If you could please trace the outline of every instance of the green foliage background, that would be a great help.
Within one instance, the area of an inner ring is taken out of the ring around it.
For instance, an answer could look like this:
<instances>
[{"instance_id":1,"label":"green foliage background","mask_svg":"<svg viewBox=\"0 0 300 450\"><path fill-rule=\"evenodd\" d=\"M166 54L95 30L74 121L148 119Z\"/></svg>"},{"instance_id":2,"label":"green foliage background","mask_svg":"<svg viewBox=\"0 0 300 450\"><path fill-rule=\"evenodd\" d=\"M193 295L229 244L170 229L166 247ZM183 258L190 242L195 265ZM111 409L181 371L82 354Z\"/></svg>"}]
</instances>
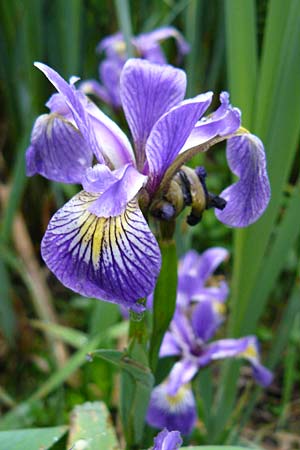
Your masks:
<instances>
[{"instance_id":1,"label":"green foliage background","mask_svg":"<svg viewBox=\"0 0 300 450\"><path fill-rule=\"evenodd\" d=\"M202 0L134 0L130 1L62 0L11 0L0 3L1 105L0 115L1 151L0 161L1 195L0 288L1 366L0 385L1 429L60 425L68 422L68 415L73 406L86 400L103 400L114 414L116 409L114 397L114 371L108 362L98 359L89 366L85 354L99 347L111 347L116 339L124 339L126 324L119 323L119 312L115 306L73 296L47 275L39 255L39 244L50 215L75 192L72 188L37 178L29 179L25 177L24 154L27 147L34 118L46 110L43 105L51 93L51 87L32 65L33 61L42 61L54 67L66 78L74 74L83 78L97 78L98 57L94 50L99 40L121 28L126 37L170 23L179 28L192 46L184 64L188 77L188 96L212 89L217 93L228 88L233 104L242 109L244 125L259 136L265 144L272 191L271 203L263 217L255 224L244 230L229 230L216 221L212 213L207 213L202 223L194 229L187 229L182 219L177 228L177 250L180 255L191 247L201 251L212 245L223 245L231 251L231 265L226 267L231 284L228 337L256 333L263 342L265 359L274 370L281 393L277 402L266 406L273 414L273 430L284 428L292 410L295 390L299 384L299 334L300 308L299 268L300 200L299 165L300 102L300 20L298 0L214 0L210 2ZM242 429L248 421L261 395L260 389L240 391L238 384L239 364L226 364L216 385L210 369L204 370L195 381L204 428L198 428L193 438L196 443L238 443ZM223 149L195 158L194 164L204 163L210 175L210 186L216 193L228 184L229 177ZM171 63L176 61L173 42L165 42L164 47ZM23 226L21 236L14 228L20 216ZM43 280L42 289L37 283L36 275Z\"/></svg>"}]
</instances>

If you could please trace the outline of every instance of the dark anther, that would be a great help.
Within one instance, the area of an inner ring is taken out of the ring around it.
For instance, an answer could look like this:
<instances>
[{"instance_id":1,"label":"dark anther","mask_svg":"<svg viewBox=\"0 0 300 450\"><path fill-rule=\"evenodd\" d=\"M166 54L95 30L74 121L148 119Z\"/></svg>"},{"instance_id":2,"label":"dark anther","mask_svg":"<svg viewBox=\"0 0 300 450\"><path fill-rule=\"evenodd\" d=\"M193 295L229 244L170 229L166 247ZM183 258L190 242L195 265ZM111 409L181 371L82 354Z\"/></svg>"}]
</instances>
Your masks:
<instances>
[{"instance_id":1,"label":"dark anther","mask_svg":"<svg viewBox=\"0 0 300 450\"><path fill-rule=\"evenodd\" d=\"M224 209L227 203L227 201L221 197L218 196L210 193L208 193L207 209L213 207L222 210Z\"/></svg>"},{"instance_id":2,"label":"dark anther","mask_svg":"<svg viewBox=\"0 0 300 450\"><path fill-rule=\"evenodd\" d=\"M153 214L153 216L159 219L168 221L174 218L176 213L175 207L172 204L168 203L163 203L160 208L161 209L155 209L152 214Z\"/></svg>"},{"instance_id":3,"label":"dark anther","mask_svg":"<svg viewBox=\"0 0 300 450\"><path fill-rule=\"evenodd\" d=\"M199 166L195 168L195 171L197 175L200 180L201 181L205 179L207 175L206 169L202 166Z\"/></svg>"},{"instance_id":4,"label":"dark anther","mask_svg":"<svg viewBox=\"0 0 300 450\"><path fill-rule=\"evenodd\" d=\"M185 171L180 170L179 173L179 174L181 181L182 192L185 206L188 206L192 204L191 187L190 181L189 180L187 176L184 172Z\"/></svg>"},{"instance_id":5,"label":"dark anther","mask_svg":"<svg viewBox=\"0 0 300 450\"><path fill-rule=\"evenodd\" d=\"M188 224L188 225L193 226L197 225L202 219L202 214L197 216L192 213L188 215L186 220Z\"/></svg>"}]
</instances>

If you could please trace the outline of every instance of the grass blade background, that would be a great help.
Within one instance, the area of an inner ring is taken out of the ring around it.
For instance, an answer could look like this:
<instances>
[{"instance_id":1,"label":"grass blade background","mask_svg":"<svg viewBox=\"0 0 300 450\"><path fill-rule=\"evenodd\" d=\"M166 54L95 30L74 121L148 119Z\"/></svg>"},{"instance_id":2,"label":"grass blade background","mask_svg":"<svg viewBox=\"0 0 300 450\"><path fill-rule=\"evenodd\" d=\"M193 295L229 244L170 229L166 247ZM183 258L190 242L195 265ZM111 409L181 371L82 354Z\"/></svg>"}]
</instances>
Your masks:
<instances>
[{"instance_id":1,"label":"grass blade background","mask_svg":"<svg viewBox=\"0 0 300 450\"><path fill-rule=\"evenodd\" d=\"M282 3L277 0L270 0L261 63L259 68L258 93L256 91L256 84L252 65L257 63L251 56L255 47L256 31L253 13L249 20L248 14L237 16L236 1L226 3L227 32L226 39L228 52L228 70L230 90L234 103L241 105L244 117L246 112L246 126L250 126L262 139L265 144L268 161L269 174L272 190L272 198L267 211L257 223L246 229L235 231L235 239L233 288L229 331L230 335L241 336L245 331L253 333L263 311L259 303L263 297L265 303L275 280L273 270L274 259L269 256L272 254L282 258L281 251L288 252L288 244L292 245L294 239L286 240L289 218L288 213L277 229L276 248L273 240L269 255L266 252L282 202L282 193L287 182L296 151L300 128L299 116L300 112L300 18L297 12L297 2L292 0L287 3L287 7L282 14ZM236 392L235 381L238 375L237 366L232 364L230 370L226 369L219 395L218 411L215 427L218 435L225 425L232 409ZM250 10L254 11L254 2L243 2ZM264 283L260 282L260 273L263 273ZM279 259L277 275L282 267ZM247 39L242 38L247 29ZM245 55L250 55L250 59L245 59ZM276 49L274 42L279 44ZM279 231L282 224L283 232ZM248 28L252 22L252 29ZM253 110L253 97L255 101Z\"/></svg>"}]
</instances>

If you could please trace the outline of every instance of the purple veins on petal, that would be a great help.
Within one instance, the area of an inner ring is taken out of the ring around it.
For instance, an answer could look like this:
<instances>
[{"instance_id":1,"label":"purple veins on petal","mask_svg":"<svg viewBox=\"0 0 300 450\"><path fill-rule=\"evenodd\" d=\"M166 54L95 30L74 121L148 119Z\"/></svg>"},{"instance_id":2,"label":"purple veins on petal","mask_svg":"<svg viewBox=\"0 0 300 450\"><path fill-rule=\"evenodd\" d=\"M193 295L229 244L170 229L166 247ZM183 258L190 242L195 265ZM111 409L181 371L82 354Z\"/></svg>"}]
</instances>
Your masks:
<instances>
[{"instance_id":1,"label":"purple veins on petal","mask_svg":"<svg viewBox=\"0 0 300 450\"><path fill-rule=\"evenodd\" d=\"M231 106L229 99L229 94L223 91L220 95L220 100L221 104L217 110L207 117L202 118L195 126L180 153L184 152L190 148L200 145L217 136L223 136L236 132L241 125L241 113L239 109Z\"/></svg>"},{"instance_id":2,"label":"purple veins on petal","mask_svg":"<svg viewBox=\"0 0 300 450\"><path fill-rule=\"evenodd\" d=\"M37 173L51 180L68 183L80 183L84 172L91 165L93 156L92 152L79 131L72 123L66 120L59 114L53 113L39 116L34 125L31 136L31 144L26 153L26 163L27 175L31 176Z\"/></svg>"},{"instance_id":3,"label":"purple veins on petal","mask_svg":"<svg viewBox=\"0 0 300 450\"><path fill-rule=\"evenodd\" d=\"M175 450L179 449L183 441L182 440L179 431L170 431L170 433L167 429L163 429L155 438L154 441L154 445L152 449L153 450Z\"/></svg>"},{"instance_id":4,"label":"purple veins on petal","mask_svg":"<svg viewBox=\"0 0 300 450\"><path fill-rule=\"evenodd\" d=\"M159 247L142 214L135 200L130 201L125 210L119 215L115 217L103 218L89 212L89 209L99 196L82 191L74 197L53 216L49 224L41 245L42 256L49 268L65 286L83 295L122 304L134 310L139 311L143 309L136 301L152 292L160 269L161 261Z\"/></svg>"},{"instance_id":5,"label":"purple veins on petal","mask_svg":"<svg viewBox=\"0 0 300 450\"><path fill-rule=\"evenodd\" d=\"M166 428L170 431L176 430L185 435L190 434L195 424L197 416L196 411L196 406L194 396L189 385L182 386L175 395L168 395L167 386L168 381L165 382L155 387L152 392L146 418L149 425L158 429Z\"/></svg>"},{"instance_id":6,"label":"purple veins on petal","mask_svg":"<svg viewBox=\"0 0 300 450\"><path fill-rule=\"evenodd\" d=\"M154 125L161 116L183 100L185 94L186 84L186 76L184 71L167 65L163 66L150 63L146 60L130 59L126 63L123 69L120 80L121 98L124 112L132 134L136 149L137 158L144 162L144 147L147 139Z\"/></svg>"},{"instance_id":7,"label":"purple veins on petal","mask_svg":"<svg viewBox=\"0 0 300 450\"><path fill-rule=\"evenodd\" d=\"M138 172L133 166L127 164L121 168L109 173L109 169L103 165L97 165L87 170L85 179L83 182L83 186L86 191L100 193L103 194L89 207L89 211L99 217L107 218L117 216L124 211L128 202L134 198L146 181L147 177Z\"/></svg>"},{"instance_id":8,"label":"purple veins on petal","mask_svg":"<svg viewBox=\"0 0 300 450\"><path fill-rule=\"evenodd\" d=\"M229 166L233 173L239 177L238 181L226 189L219 195L227 201L226 206L223 211L216 210L215 213L218 219L225 224L236 227L244 227L250 225L258 219L267 207L270 197L270 186L266 169L266 158L263 145L260 139L254 135L250 134L246 134L232 138L228 140L226 153Z\"/></svg>"},{"instance_id":9,"label":"purple veins on petal","mask_svg":"<svg viewBox=\"0 0 300 450\"><path fill-rule=\"evenodd\" d=\"M178 105L173 107L160 118L155 124L152 129L146 144L145 148L149 170L151 177L151 189L155 192L165 172L176 157L189 136L195 124L207 109L210 105L213 93L208 91L207 93L199 95L192 99L185 100Z\"/></svg>"},{"instance_id":10,"label":"purple veins on petal","mask_svg":"<svg viewBox=\"0 0 300 450\"><path fill-rule=\"evenodd\" d=\"M64 98L67 106L71 111L77 127L90 147L93 154L97 156L99 162L104 162L92 128L86 112L85 105L88 101L82 92L78 91L72 84L68 84L55 70L42 63L36 62L35 66L44 73L44 74Z\"/></svg>"}]
</instances>

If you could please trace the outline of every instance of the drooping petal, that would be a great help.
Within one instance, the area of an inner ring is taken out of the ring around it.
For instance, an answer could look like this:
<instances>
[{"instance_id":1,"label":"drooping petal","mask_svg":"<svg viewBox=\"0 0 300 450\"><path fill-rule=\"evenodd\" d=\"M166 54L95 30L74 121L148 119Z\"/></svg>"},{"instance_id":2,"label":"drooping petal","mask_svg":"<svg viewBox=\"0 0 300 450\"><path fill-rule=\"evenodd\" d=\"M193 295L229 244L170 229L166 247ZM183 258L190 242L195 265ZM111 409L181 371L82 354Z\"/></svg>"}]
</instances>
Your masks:
<instances>
[{"instance_id":1,"label":"drooping petal","mask_svg":"<svg viewBox=\"0 0 300 450\"><path fill-rule=\"evenodd\" d=\"M146 419L151 426L158 428L166 428L170 431L178 430L181 433L185 435L190 434L195 424L197 416L195 400L189 385L182 386L174 396L170 396L167 391L166 384L164 383L155 387L152 392Z\"/></svg>"},{"instance_id":2,"label":"drooping petal","mask_svg":"<svg viewBox=\"0 0 300 450\"><path fill-rule=\"evenodd\" d=\"M241 113L239 109L231 106L229 99L229 94L223 91L220 95L220 99L221 105L216 111L207 117L205 117L198 122L193 129L189 137L180 151L182 153L191 148L200 145L217 136L224 136L234 132L241 126Z\"/></svg>"},{"instance_id":3,"label":"drooping petal","mask_svg":"<svg viewBox=\"0 0 300 450\"><path fill-rule=\"evenodd\" d=\"M86 142L89 143L90 149L97 158L100 163L104 162L99 146L96 139L85 109L85 104L88 100L83 93L75 89L75 88L72 84L68 84L56 71L44 64L36 62L35 66L44 73L44 74L54 86L61 95L65 97L65 100L73 115L75 123L82 134Z\"/></svg>"},{"instance_id":4,"label":"drooping petal","mask_svg":"<svg viewBox=\"0 0 300 450\"><path fill-rule=\"evenodd\" d=\"M182 359L175 364L172 369L169 375L168 381L166 387L167 393L171 396L176 395L179 389L184 385L190 382L198 370L197 362L187 359Z\"/></svg>"},{"instance_id":5,"label":"drooping petal","mask_svg":"<svg viewBox=\"0 0 300 450\"><path fill-rule=\"evenodd\" d=\"M262 214L267 207L270 197L270 187L266 167L266 159L263 145L259 138L251 134L246 134L229 139L227 145L227 158L229 166L233 173L239 177L239 181L230 186L219 195L227 201L227 203L223 211L215 210L215 214L220 221L228 225L236 227L244 227L249 225L256 221Z\"/></svg>"},{"instance_id":6,"label":"drooping petal","mask_svg":"<svg viewBox=\"0 0 300 450\"><path fill-rule=\"evenodd\" d=\"M121 99L124 111L135 142L136 151L138 159L144 162L144 146L152 128L159 118L171 108L183 100L185 94L186 84L186 75L182 70L166 65L162 66L150 63L146 60L130 59L126 63L121 74L120 85Z\"/></svg>"},{"instance_id":7,"label":"drooping petal","mask_svg":"<svg viewBox=\"0 0 300 450\"><path fill-rule=\"evenodd\" d=\"M208 92L191 99L183 101L180 105L176 106L159 119L152 130L146 144L146 153L150 176L150 181L149 190L154 192L158 186L166 170L174 160L190 134L195 124L199 118L206 110L211 102L212 92Z\"/></svg>"},{"instance_id":8,"label":"drooping petal","mask_svg":"<svg viewBox=\"0 0 300 450\"><path fill-rule=\"evenodd\" d=\"M197 337L201 339L205 342L212 338L220 324L221 323L219 317L215 312L213 302L209 300L204 300L197 305L193 310L191 320L194 331Z\"/></svg>"},{"instance_id":9,"label":"drooping petal","mask_svg":"<svg viewBox=\"0 0 300 450\"><path fill-rule=\"evenodd\" d=\"M92 181L92 175L90 175L90 181L92 182L86 184L87 190L90 192L97 192L98 186L100 187L98 191L102 194L89 208L89 212L97 216L106 218L118 216L124 211L128 202L133 199L145 183L147 179L147 177L138 172L133 166L127 165L117 170L112 173L114 179L109 180L104 191L100 190L101 184L104 188L101 177L103 172L99 173L99 169L101 169L101 164L92 169L94 171L94 175L97 181Z\"/></svg>"},{"instance_id":10,"label":"drooping petal","mask_svg":"<svg viewBox=\"0 0 300 450\"><path fill-rule=\"evenodd\" d=\"M56 113L40 115L34 125L31 136L31 144L26 153L26 163L27 175L31 176L37 173L51 180L68 183L80 183L85 171L92 163L93 155L88 145L79 131L72 124Z\"/></svg>"},{"instance_id":11,"label":"drooping petal","mask_svg":"<svg viewBox=\"0 0 300 450\"><path fill-rule=\"evenodd\" d=\"M182 440L179 431L170 431L170 432L166 429L164 429L158 434L154 440L154 445L152 450L175 450L179 449L180 445L182 444Z\"/></svg>"},{"instance_id":12,"label":"drooping petal","mask_svg":"<svg viewBox=\"0 0 300 450\"><path fill-rule=\"evenodd\" d=\"M164 336L160 349L159 353L159 357L176 356L180 355L181 351L181 350L175 338L171 332L167 331Z\"/></svg>"},{"instance_id":13,"label":"drooping petal","mask_svg":"<svg viewBox=\"0 0 300 450\"><path fill-rule=\"evenodd\" d=\"M41 250L43 258L50 269L63 284L73 290L83 295L122 304L137 311L143 309L136 301L152 292L160 269L161 259L158 245L134 199L119 216L107 218L97 217L88 210L98 198L95 194L88 194L84 190L74 197L52 217L42 242Z\"/></svg>"},{"instance_id":14,"label":"drooping petal","mask_svg":"<svg viewBox=\"0 0 300 450\"><path fill-rule=\"evenodd\" d=\"M272 372L262 365L260 362L259 345L256 336L248 336L243 339L246 345L246 349L238 355L239 357L244 358L249 361L252 367L253 376L257 383L263 386L263 387L267 387L273 380L273 376Z\"/></svg>"}]
</instances>

